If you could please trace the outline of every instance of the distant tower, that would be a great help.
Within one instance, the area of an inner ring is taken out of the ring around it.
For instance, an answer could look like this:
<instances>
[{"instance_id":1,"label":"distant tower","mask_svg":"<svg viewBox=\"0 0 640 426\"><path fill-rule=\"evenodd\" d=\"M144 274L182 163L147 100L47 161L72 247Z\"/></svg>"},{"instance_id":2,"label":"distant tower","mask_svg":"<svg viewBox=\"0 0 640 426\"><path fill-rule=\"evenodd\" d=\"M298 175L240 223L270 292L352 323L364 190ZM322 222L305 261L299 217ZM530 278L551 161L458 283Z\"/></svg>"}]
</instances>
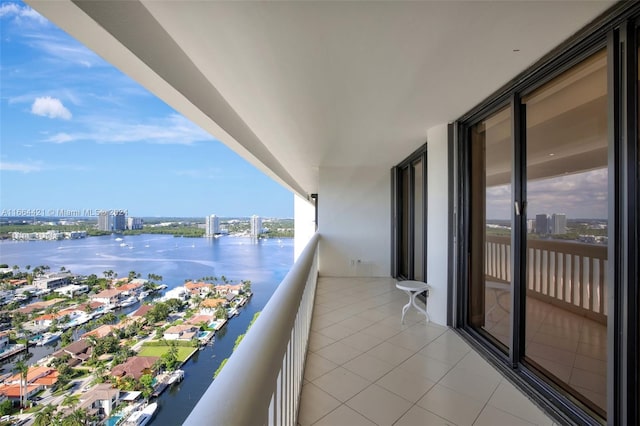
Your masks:
<instances>
[{"instance_id":1,"label":"distant tower","mask_svg":"<svg viewBox=\"0 0 640 426\"><path fill-rule=\"evenodd\" d=\"M103 231L110 231L109 216L108 212L104 211L101 211L98 216L98 230Z\"/></svg>"},{"instance_id":2,"label":"distant tower","mask_svg":"<svg viewBox=\"0 0 640 426\"><path fill-rule=\"evenodd\" d=\"M127 225L126 218L126 214L123 212L117 212L112 216L113 220L113 226L112 230L115 231L123 231L125 230Z\"/></svg>"},{"instance_id":3,"label":"distant tower","mask_svg":"<svg viewBox=\"0 0 640 426\"><path fill-rule=\"evenodd\" d=\"M262 219L258 216L255 215L251 217L251 236L254 237L258 237L262 232Z\"/></svg>"},{"instance_id":4,"label":"distant tower","mask_svg":"<svg viewBox=\"0 0 640 426\"><path fill-rule=\"evenodd\" d=\"M551 234L566 234L566 214L553 214L551 220Z\"/></svg>"},{"instance_id":5,"label":"distant tower","mask_svg":"<svg viewBox=\"0 0 640 426\"><path fill-rule=\"evenodd\" d=\"M549 234L550 228L550 223L549 216L546 214L539 214L537 215L536 216L536 233L544 235Z\"/></svg>"},{"instance_id":6,"label":"distant tower","mask_svg":"<svg viewBox=\"0 0 640 426\"><path fill-rule=\"evenodd\" d=\"M220 233L219 221L219 217L218 217L214 214L209 216L205 217L205 237L212 237L215 235Z\"/></svg>"}]
</instances>

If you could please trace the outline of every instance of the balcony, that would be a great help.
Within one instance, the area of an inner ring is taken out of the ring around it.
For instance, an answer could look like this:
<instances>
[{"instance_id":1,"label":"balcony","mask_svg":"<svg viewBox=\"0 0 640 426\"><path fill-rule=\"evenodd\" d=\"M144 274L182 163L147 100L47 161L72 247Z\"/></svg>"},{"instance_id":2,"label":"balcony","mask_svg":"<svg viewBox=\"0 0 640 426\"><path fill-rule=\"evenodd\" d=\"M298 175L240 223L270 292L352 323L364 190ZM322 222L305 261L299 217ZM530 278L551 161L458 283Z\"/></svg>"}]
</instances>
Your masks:
<instances>
[{"instance_id":1,"label":"balcony","mask_svg":"<svg viewBox=\"0 0 640 426\"><path fill-rule=\"evenodd\" d=\"M382 425L449 424L462 425L531 424L550 425L554 422L449 328L426 322L422 315L410 309L404 323L400 323L401 310L408 296L395 287L395 280L389 278L317 277L317 236L315 236L271 299L232 357L196 406L187 420L185 425L214 424Z\"/></svg>"},{"instance_id":2,"label":"balcony","mask_svg":"<svg viewBox=\"0 0 640 426\"><path fill-rule=\"evenodd\" d=\"M400 313L407 300L407 295L396 289L393 279L339 278L320 277L318 281L298 421L299 425L498 425L552 425L552 421L480 356L452 330L432 323L426 324L423 316L409 309L404 325L400 324Z\"/></svg>"}]
</instances>

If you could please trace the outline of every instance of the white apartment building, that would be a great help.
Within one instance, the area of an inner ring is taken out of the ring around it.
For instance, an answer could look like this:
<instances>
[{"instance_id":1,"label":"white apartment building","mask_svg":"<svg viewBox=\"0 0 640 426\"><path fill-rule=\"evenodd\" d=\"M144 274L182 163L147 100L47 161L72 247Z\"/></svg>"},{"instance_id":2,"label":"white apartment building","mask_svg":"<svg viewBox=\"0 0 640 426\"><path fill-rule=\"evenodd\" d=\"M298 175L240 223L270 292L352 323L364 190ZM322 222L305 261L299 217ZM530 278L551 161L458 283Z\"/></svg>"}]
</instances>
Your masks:
<instances>
[{"instance_id":1,"label":"white apartment building","mask_svg":"<svg viewBox=\"0 0 640 426\"><path fill-rule=\"evenodd\" d=\"M258 237L262 232L262 218L256 215L253 215L250 219L250 235L253 237Z\"/></svg>"},{"instance_id":2,"label":"white apartment building","mask_svg":"<svg viewBox=\"0 0 640 426\"><path fill-rule=\"evenodd\" d=\"M212 215L205 217L205 237L212 237L215 235L220 233L220 219L214 213Z\"/></svg>"}]
</instances>

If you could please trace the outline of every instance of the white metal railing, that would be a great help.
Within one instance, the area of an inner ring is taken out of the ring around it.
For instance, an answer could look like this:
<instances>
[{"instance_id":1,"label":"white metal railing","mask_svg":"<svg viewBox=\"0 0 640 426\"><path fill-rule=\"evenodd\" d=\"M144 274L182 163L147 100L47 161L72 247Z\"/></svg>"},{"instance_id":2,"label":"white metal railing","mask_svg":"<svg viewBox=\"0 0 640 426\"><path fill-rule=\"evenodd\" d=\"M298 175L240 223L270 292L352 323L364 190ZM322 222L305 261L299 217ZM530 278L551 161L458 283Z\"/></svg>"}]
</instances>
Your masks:
<instances>
[{"instance_id":1,"label":"white metal railing","mask_svg":"<svg viewBox=\"0 0 640 426\"><path fill-rule=\"evenodd\" d=\"M607 288L606 283L607 249L606 245L599 245L550 240L533 240L527 240L527 295L605 323L607 314L605 301ZM503 282L511 282L510 237L487 236L486 240L485 271L487 279Z\"/></svg>"},{"instance_id":2,"label":"white metal railing","mask_svg":"<svg viewBox=\"0 0 640 426\"><path fill-rule=\"evenodd\" d=\"M196 405L183 425L209 425L241 426L246 425L296 425L297 421L307 345L309 337L318 271L317 250L319 238L317 233L311 239L297 261L273 294L261 313L227 363Z\"/></svg>"}]
</instances>

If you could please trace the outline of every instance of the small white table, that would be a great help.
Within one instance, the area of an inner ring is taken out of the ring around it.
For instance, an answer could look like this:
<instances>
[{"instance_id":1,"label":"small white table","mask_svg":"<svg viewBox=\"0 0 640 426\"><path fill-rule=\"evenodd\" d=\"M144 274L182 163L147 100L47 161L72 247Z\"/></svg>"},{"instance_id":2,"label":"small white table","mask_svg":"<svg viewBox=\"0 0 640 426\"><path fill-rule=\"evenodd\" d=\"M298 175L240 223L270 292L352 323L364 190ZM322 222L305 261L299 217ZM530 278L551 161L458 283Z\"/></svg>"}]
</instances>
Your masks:
<instances>
[{"instance_id":1,"label":"small white table","mask_svg":"<svg viewBox=\"0 0 640 426\"><path fill-rule=\"evenodd\" d=\"M427 300L430 293L428 293L430 288L428 284L420 281L407 280L405 281L400 281L395 284L397 288L404 291L408 294L410 299L408 303L403 307L402 314L402 318L401 323L404 324L404 318L406 313L410 306L412 306L417 310L422 313L426 316L426 321L429 322L430 318L427 312L426 308L427 304L425 299L425 309L421 308L416 304L415 299L419 293L427 292Z\"/></svg>"}]
</instances>

